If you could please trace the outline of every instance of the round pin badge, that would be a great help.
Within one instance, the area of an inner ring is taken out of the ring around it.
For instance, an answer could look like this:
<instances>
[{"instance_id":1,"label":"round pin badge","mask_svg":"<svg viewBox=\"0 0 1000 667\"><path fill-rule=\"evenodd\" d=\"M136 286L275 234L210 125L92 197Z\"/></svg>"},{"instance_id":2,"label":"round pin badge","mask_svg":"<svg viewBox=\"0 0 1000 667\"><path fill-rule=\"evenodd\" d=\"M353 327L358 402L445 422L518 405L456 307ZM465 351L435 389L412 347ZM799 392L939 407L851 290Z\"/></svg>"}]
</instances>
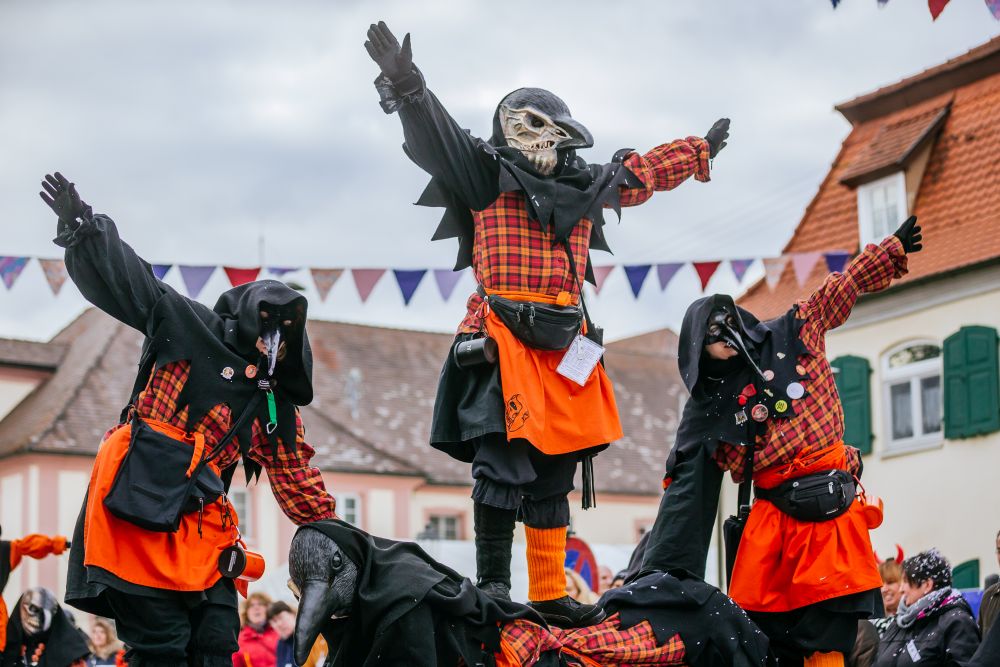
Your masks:
<instances>
[{"instance_id":1,"label":"round pin badge","mask_svg":"<svg viewBox=\"0 0 1000 667\"><path fill-rule=\"evenodd\" d=\"M770 381L774 379L775 375L773 370L768 369L763 371L763 376L766 381Z\"/></svg>"},{"instance_id":2,"label":"round pin badge","mask_svg":"<svg viewBox=\"0 0 1000 667\"><path fill-rule=\"evenodd\" d=\"M791 382L786 388L786 393L788 397L794 400L802 398L805 394L803 385L797 382Z\"/></svg>"},{"instance_id":3,"label":"round pin badge","mask_svg":"<svg viewBox=\"0 0 1000 667\"><path fill-rule=\"evenodd\" d=\"M768 417L769 412L767 407L762 404L758 404L753 407L751 411L751 416L754 421L760 422L764 422Z\"/></svg>"},{"instance_id":4,"label":"round pin badge","mask_svg":"<svg viewBox=\"0 0 1000 667\"><path fill-rule=\"evenodd\" d=\"M789 407L787 401L783 400L778 400L775 404L775 408L776 412L783 413L787 411Z\"/></svg>"},{"instance_id":5,"label":"round pin badge","mask_svg":"<svg viewBox=\"0 0 1000 667\"><path fill-rule=\"evenodd\" d=\"M221 376L225 379L230 381L233 377L235 372L232 367L227 366L221 372Z\"/></svg>"},{"instance_id":6,"label":"round pin badge","mask_svg":"<svg viewBox=\"0 0 1000 667\"><path fill-rule=\"evenodd\" d=\"M805 367L801 365L797 365L795 369L797 374L800 375L806 375L806 371Z\"/></svg>"},{"instance_id":7,"label":"round pin badge","mask_svg":"<svg viewBox=\"0 0 1000 667\"><path fill-rule=\"evenodd\" d=\"M245 376L250 379L254 378L257 374L257 367L254 365L248 365L245 369Z\"/></svg>"}]
</instances>

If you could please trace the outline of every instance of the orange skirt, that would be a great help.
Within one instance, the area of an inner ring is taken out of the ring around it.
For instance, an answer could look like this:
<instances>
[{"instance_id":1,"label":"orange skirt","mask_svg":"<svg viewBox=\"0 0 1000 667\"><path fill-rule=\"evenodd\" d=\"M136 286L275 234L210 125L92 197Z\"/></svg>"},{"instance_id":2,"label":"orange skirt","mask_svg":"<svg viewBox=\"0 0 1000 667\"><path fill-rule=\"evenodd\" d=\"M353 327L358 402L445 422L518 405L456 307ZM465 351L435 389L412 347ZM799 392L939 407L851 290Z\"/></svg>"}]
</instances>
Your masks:
<instances>
[{"instance_id":1,"label":"orange skirt","mask_svg":"<svg viewBox=\"0 0 1000 667\"><path fill-rule=\"evenodd\" d=\"M784 612L838 597L880 588L881 582L871 544L863 504L856 499L846 513L830 521L816 522L799 521L782 512L770 502L759 499L754 502L738 551L728 595L745 610L763 612ZM755 475L755 481L763 488L773 488L784 481L823 470L847 469L846 453L842 442L802 458L790 464L767 469Z\"/></svg>"},{"instance_id":2,"label":"orange skirt","mask_svg":"<svg viewBox=\"0 0 1000 667\"><path fill-rule=\"evenodd\" d=\"M488 333L498 343L501 386L506 406L506 428L508 440L522 437L546 455L564 454L612 442L622 437L622 430L611 382L601 364L597 365L583 386L559 374L556 370L566 351L548 351L529 347L519 340L491 310L487 309L485 323ZM501 296L514 300L558 303L556 298L537 294L497 293Z\"/></svg>"},{"instance_id":3,"label":"orange skirt","mask_svg":"<svg viewBox=\"0 0 1000 667\"><path fill-rule=\"evenodd\" d=\"M235 509L228 505L233 521L223 522L224 497L204 507L200 535L197 512L184 515L179 529L173 533L149 531L112 515L102 504L129 447L131 428L127 425L114 431L101 445L94 465L88 493L84 529L84 564L105 569L124 581L152 588L179 591L203 591L215 584L221 577L217 564L220 551L236 543L238 536ZM175 439L193 443L193 439L182 430L171 425L155 421L145 420L150 427Z\"/></svg>"}]
</instances>

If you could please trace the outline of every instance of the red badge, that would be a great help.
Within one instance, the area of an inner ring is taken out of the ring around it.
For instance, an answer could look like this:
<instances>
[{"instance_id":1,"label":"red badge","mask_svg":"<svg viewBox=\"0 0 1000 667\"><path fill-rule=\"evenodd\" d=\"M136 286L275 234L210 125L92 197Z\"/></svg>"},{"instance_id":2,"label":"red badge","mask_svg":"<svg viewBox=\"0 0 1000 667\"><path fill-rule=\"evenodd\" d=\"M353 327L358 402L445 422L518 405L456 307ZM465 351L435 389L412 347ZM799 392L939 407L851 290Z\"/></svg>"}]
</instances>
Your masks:
<instances>
[{"instance_id":1,"label":"red badge","mask_svg":"<svg viewBox=\"0 0 1000 667\"><path fill-rule=\"evenodd\" d=\"M245 370L245 376L250 379L254 378L257 373L257 367L254 365L248 365Z\"/></svg>"}]
</instances>

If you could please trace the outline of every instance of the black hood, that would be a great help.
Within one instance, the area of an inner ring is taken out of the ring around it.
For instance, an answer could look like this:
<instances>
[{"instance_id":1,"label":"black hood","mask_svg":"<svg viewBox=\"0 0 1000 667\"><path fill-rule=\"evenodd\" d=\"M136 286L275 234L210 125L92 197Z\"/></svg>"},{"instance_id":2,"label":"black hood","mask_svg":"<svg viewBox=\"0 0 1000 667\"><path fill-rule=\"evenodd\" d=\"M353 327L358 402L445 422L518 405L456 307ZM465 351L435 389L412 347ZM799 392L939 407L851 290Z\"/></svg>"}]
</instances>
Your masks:
<instances>
[{"instance_id":1,"label":"black hood","mask_svg":"<svg viewBox=\"0 0 1000 667\"><path fill-rule=\"evenodd\" d=\"M222 318L224 343L233 351L251 361L256 361L259 354L255 346L261 331L260 312L264 305L293 307L301 312L301 326L284 340L287 346L286 356L277 366L275 376L284 395L295 405L308 405L313 399L312 374L312 356L305 328L308 304L306 298L280 281L270 280L259 280L236 287L225 292L218 299L213 310Z\"/></svg>"},{"instance_id":2,"label":"black hood","mask_svg":"<svg viewBox=\"0 0 1000 667\"><path fill-rule=\"evenodd\" d=\"M500 118L500 108L505 105L515 108L531 107L543 112L575 139L572 143L572 149L589 147L593 146L593 138L589 130L582 124L572 118L569 108L562 99L547 90L539 88L519 88L506 95L497 106L493 120L493 132L489 143L498 148L507 146ZM570 149L561 149L560 156L566 151Z\"/></svg>"},{"instance_id":3,"label":"black hood","mask_svg":"<svg viewBox=\"0 0 1000 667\"><path fill-rule=\"evenodd\" d=\"M86 636L80 629L75 626L69 615L61 606L57 605L49 628L43 635L31 638L27 637L21 622L20 608L23 596L17 600L11 611L7 626L7 642L0 662L4 667L23 664L21 653L22 646L27 647L29 655L41 642L46 645L37 667L69 667L76 661L91 656Z\"/></svg>"},{"instance_id":4,"label":"black hood","mask_svg":"<svg viewBox=\"0 0 1000 667\"><path fill-rule=\"evenodd\" d=\"M689 392L694 393L699 379L704 375L701 368L709 315L716 310L724 310L733 316L736 320L738 332L752 357L759 361L759 347L767 339L769 332L751 313L737 306L730 295L715 294L697 300L690 305L684 317L679 338L678 357L681 376ZM730 362L734 368L742 365L736 357Z\"/></svg>"}]
</instances>

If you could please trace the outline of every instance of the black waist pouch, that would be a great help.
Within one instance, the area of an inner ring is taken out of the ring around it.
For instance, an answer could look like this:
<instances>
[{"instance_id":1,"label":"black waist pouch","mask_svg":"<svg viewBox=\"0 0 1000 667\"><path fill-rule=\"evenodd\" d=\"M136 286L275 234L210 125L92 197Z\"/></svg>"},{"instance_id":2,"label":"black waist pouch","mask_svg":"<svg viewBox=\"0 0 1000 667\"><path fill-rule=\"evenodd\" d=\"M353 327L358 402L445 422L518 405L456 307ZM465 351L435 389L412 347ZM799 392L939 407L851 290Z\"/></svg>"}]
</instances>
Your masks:
<instances>
[{"instance_id":1,"label":"black waist pouch","mask_svg":"<svg viewBox=\"0 0 1000 667\"><path fill-rule=\"evenodd\" d=\"M755 488L755 497L772 502L779 510L800 521L817 522L831 520L845 513L850 507L856 496L856 484L852 475L847 471L835 469L812 474L790 480L772 489Z\"/></svg>"},{"instance_id":2,"label":"black waist pouch","mask_svg":"<svg viewBox=\"0 0 1000 667\"><path fill-rule=\"evenodd\" d=\"M184 514L201 510L224 493L224 485L220 477L207 465L206 452L201 453L202 459L197 462L191 476L186 475L197 452L190 443L176 440L153 429L136 415L131 422L131 438L128 449L104 502L105 507L115 516L147 530L158 532L176 532Z\"/></svg>"},{"instance_id":3,"label":"black waist pouch","mask_svg":"<svg viewBox=\"0 0 1000 667\"><path fill-rule=\"evenodd\" d=\"M520 340L528 346L544 350L566 350L582 329L583 315L582 310L575 306L561 307L543 303L516 301L490 294L487 299L490 306L507 328Z\"/></svg>"}]
</instances>

